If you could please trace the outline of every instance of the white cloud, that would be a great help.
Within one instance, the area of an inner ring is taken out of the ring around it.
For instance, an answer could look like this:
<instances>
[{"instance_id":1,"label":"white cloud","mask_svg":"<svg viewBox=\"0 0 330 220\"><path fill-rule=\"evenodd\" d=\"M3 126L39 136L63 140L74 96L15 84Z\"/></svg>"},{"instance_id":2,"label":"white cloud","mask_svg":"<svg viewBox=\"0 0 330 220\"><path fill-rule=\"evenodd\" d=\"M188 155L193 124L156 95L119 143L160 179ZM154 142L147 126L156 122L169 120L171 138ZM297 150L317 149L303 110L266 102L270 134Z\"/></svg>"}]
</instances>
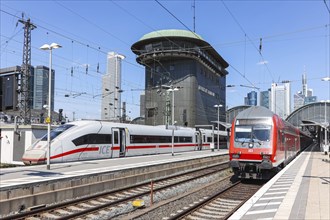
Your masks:
<instances>
[{"instance_id":1,"label":"white cloud","mask_svg":"<svg viewBox=\"0 0 330 220\"><path fill-rule=\"evenodd\" d=\"M257 65L261 65L268 64L268 61L260 61L262 62L258 62Z\"/></svg>"}]
</instances>

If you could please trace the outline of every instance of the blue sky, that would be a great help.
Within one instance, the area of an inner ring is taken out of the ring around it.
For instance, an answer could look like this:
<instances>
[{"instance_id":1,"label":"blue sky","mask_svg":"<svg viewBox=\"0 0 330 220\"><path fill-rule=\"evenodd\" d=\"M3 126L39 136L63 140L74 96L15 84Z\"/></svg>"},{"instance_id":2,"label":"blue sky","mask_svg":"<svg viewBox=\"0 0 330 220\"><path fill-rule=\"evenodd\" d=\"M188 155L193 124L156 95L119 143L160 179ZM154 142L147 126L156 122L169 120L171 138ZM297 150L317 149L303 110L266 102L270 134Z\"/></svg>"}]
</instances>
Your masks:
<instances>
[{"instance_id":1,"label":"blue sky","mask_svg":"<svg viewBox=\"0 0 330 220\"><path fill-rule=\"evenodd\" d=\"M38 27L32 31L32 65L49 65L49 53L38 49L42 44L56 42L64 47L53 51L53 67L56 71L55 94L55 109L63 108L66 115L71 119L74 111L76 118L100 118L100 96L92 97L101 93L101 77L106 67L106 52L113 51L125 55L126 59L122 62L122 100L127 102L127 114L133 118L139 116L139 95L144 87L144 68L135 62L135 56L129 47L144 35L153 31L165 29L193 29L193 1L157 1L12 1L1 0L0 28L1 46L1 68L22 64L23 34L22 24L15 25L24 11L25 18L29 18ZM228 69L227 84L237 86L227 89L227 107L231 107L243 104L244 97L251 89L239 85L255 86L263 90L270 88L271 82L292 81L292 95L301 89L301 80L304 69L307 75L308 87L313 89L319 100L330 100L329 83L320 81L324 77L329 76L330 44L329 33L330 16L324 0L294 1L200 1L195 1L196 31L205 41L209 42L230 65ZM260 37L262 40L262 50L259 54ZM325 1L330 8L330 0ZM100 72L96 72L98 63ZM74 94L83 94L74 98ZM72 96L65 98L65 93ZM86 75L86 64L89 68ZM162 8L161 3L168 11ZM176 18L170 15L169 10Z\"/></svg>"}]
</instances>

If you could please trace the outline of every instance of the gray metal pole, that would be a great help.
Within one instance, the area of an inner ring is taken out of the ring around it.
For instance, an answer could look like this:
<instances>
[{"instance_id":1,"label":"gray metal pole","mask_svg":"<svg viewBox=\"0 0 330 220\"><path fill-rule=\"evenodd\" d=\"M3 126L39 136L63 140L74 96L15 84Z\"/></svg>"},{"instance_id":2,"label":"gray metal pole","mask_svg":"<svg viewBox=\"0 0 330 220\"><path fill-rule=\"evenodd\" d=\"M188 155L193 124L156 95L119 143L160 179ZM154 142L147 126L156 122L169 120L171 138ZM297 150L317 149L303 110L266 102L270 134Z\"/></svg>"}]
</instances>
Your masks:
<instances>
[{"instance_id":1,"label":"gray metal pole","mask_svg":"<svg viewBox=\"0 0 330 220\"><path fill-rule=\"evenodd\" d=\"M327 101L325 101L325 138L324 149L326 155L328 152L329 151L327 141L328 143L327 136Z\"/></svg>"},{"instance_id":2,"label":"gray metal pole","mask_svg":"<svg viewBox=\"0 0 330 220\"><path fill-rule=\"evenodd\" d=\"M49 82L48 99L48 119L47 124L48 122L47 131L47 141L48 145L47 154L47 170L50 170L50 159L51 141L50 133L51 127L51 100L52 82L52 49L50 46L49 52L50 50L49 65Z\"/></svg>"},{"instance_id":3,"label":"gray metal pole","mask_svg":"<svg viewBox=\"0 0 330 220\"><path fill-rule=\"evenodd\" d=\"M217 147L219 152L219 111L220 105L219 104L217 109L218 111L217 112L218 116L217 114L218 118L218 120L217 133L218 131L217 136Z\"/></svg>"}]
</instances>

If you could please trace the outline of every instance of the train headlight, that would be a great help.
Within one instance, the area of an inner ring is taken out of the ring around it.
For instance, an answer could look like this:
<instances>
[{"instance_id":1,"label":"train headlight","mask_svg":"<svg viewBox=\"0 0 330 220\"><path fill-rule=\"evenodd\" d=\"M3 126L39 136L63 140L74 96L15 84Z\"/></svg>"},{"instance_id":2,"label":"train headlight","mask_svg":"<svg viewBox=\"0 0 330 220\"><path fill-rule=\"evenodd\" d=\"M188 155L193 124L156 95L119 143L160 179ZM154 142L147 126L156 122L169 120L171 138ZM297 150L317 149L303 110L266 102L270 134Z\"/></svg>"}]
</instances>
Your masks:
<instances>
[{"instance_id":1,"label":"train headlight","mask_svg":"<svg viewBox=\"0 0 330 220\"><path fill-rule=\"evenodd\" d=\"M241 156L238 154L234 154L233 153L232 158L237 159Z\"/></svg>"},{"instance_id":2,"label":"train headlight","mask_svg":"<svg viewBox=\"0 0 330 220\"><path fill-rule=\"evenodd\" d=\"M271 156L270 154L265 154L261 153L262 159L266 160L270 160Z\"/></svg>"},{"instance_id":3,"label":"train headlight","mask_svg":"<svg viewBox=\"0 0 330 220\"><path fill-rule=\"evenodd\" d=\"M239 152L237 153L232 154L232 158L235 159L239 159L240 158L240 154L242 153Z\"/></svg>"},{"instance_id":4,"label":"train headlight","mask_svg":"<svg viewBox=\"0 0 330 220\"><path fill-rule=\"evenodd\" d=\"M272 155L263 155L262 158L265 159L270 160L271 156Z\"/></svg>"}]
</instances>

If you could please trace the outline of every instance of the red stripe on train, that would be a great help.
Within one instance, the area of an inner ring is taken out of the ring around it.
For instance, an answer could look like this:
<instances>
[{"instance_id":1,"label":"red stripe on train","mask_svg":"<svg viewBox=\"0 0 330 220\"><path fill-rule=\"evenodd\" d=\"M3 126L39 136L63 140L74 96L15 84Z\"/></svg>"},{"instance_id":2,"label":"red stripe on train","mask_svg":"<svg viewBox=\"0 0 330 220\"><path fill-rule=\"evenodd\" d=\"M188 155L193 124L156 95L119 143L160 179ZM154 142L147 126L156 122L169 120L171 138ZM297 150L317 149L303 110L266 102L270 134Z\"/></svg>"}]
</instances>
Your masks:
<instances>
[{"instance_id":1,"label":"red stripe on train","mask_svg":"<svg viewBox=\"0 0 330 220\"><path fill-rule=\"evenodd\" d=\"M98 151L99 149L99 147L93 147L89 148L81 148L73 150L60 154L52 156L51 155L51 159L54 159L66 156L77 153L86 152ZM167 144L163 145L149 145L131 146L126 146L126 150L144 149L161 148L171 148L172 146L171 144ZM41 161L45 161L46 159L47 158L32 159L26 158L22 158L23 161L32 161L36 162ZM173 146L175 147L193 147L198 146L195 144L189 144L179 145L177 144ZM118 150L121 148L118 146L116 146L111 149L113 150ZM203 146L209 146L209 144L203 144Z\"/></svg>"}]
</instances>

